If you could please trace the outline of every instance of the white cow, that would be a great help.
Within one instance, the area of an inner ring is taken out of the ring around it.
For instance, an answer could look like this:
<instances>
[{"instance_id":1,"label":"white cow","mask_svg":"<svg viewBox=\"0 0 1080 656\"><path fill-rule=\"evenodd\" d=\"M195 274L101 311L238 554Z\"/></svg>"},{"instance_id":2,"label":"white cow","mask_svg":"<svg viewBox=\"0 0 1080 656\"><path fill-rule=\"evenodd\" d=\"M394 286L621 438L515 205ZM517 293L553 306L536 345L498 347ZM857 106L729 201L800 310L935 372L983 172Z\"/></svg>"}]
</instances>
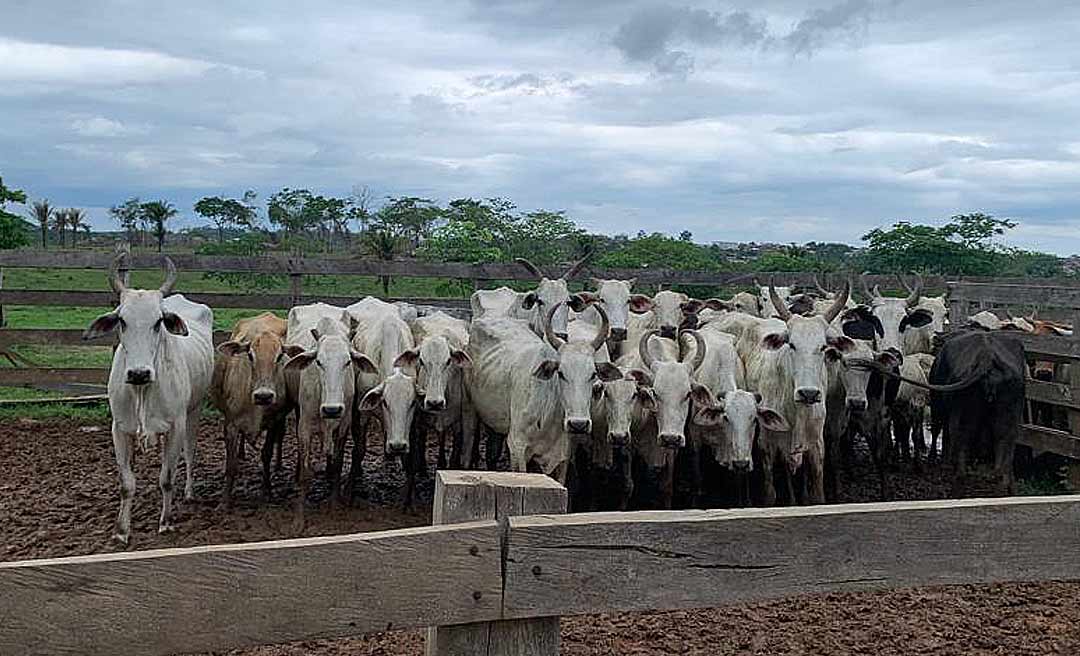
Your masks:
<instances>
[{"instance_id":1,"label":"white cow","mask_svg":"<svg viewBox=\"0 0 1080 656\"><path fill-rule=\"evenodd\" d=\"M763 430L761 434L764 501L770 505L775 503L776 494L772 479L773 459L779 455L785 463L788 483L799 467L804 467L808 486L805 501L820 503L824 501L824 430L825 414L824 395L828 386L826 361L835 361L854 347L853 341L829 326L846 305L850 289L846 287L824 315L805 317L792 314L774 289L770 299L778 319L761 319L737 313L726 314L713 324L736 337L736 348L747 368L747 388L761 394L764 406L778 411L792 429L788 431Z\"/></svg>"},{"instance_id":2,"label":"white cow","mask_svg":"<svg viewBox=\"0 0 1080 656\"><path fill-rule=\"evenodd\" d=\"M602 306L608 315L611 328L610 346L614 347L616 358L628 334L629 313L642 314L652 309L652 299L644 295L631 293L635 279L623 280L593 278L591 282L595 291L583 291L577 295L590 305L575 318L596 327L601 322L594 305Z\"/></svg>"},{"instance_id":3,"label":"white cow","mask_svg":"<svg viewBox=\"0 0 1080 656\"><path fill-rule=\"evenodd\" d=\"M559 338L551 327L550 317L559 311L561 303L547 310L545 338L536 337L524 322L503 318L484 318L472 321L467 351L473 363L466 376L469 393L479 418L489 429L506 436L513 471L525 471L530 462L535 462L543 472L565 482L569 456L570 434L587 435L591 430L590 404L593 382L615 380L622 375L611 363L595 363L593 354L607 340L609 331L605 314L601 309L602 325L593 342L568 342Z\"/></svg>"},{"instance_id":4,"label":"white cow","mask_svg":"<svg viewBox=\"0 0 1080 656\"><path fill-rule=\"evenodd\" d=\"M557 279L548 279L535 265L523 258L518 258L514 261L538 277L536 290L523 293L503 287L493 290L476 290L470 299L474 319L489 317L507 317L526 320L536 335L543 336L546 330L545 317L551 313L550 324L555 335L566 341L569 309L583 310L579 300L572 304L567 286L567 280L577 275L587 262L587 257L575 263ZM552 315L552 308L558 308Z\"/></svg>"},{"instance_id":5,"label":"white cow","mask_svg":"<svg viewBox=\"0 0 1080 656\"><path fill-rule=\"evenodd\" d=\"M131 460L136 441L148 442L153 436L164 444L159 484L163 499L158 532L173 531L171 520L175 468L182 449L186 468L185 499L193 499L196 437L202 403L211 381L214 364L212 336L213 316L209 307L186 300L182 295L169 296L177 276L174 264L167 256L163 261L167 277L158 290L128 289L117 274L119 259L115 260L108 280L121 301L116 309L95 319L83 334L83 339L98 338L120 330L120 345L114 352L108 385L110 409L113 417L112 433L121 486L121 500L114 538L126 545L130 540L132 504L136 486Z\"/></svg>"},{"instance_id":6,"label":"white cow","mask_svg":"<svg viewBox=\"0 0 1080 656\"><path fill-rule=\"evenodd\" d=\"M290 400L297 408L298 468L299 493L296 501L293 530L297 533L302 532L304 525L304 503L313 473L313 455L321 451L327 459L332 502L336 503L340 493L340 477L345 443L350 432L357 371L374 372L376 367L365 355L351 349L349 341L349 316L344 308L318 303L313 305L293 307L289 312L286 348L294 345L303 347L304 351L291 358L285 365L286 386Z\"/></svg>"},{"instance_id":7,"label":"white cow","mask_svg":"<svg viewBox=\"0 0 1080 656\"><path fill-rule=\"evenodd\" d=\"M875 340L876 350L882 351L892 349L901 354L906 353L905 340L909 343L910 347L920 349L913 352L928 352L926 346L932 341L935 317L932 311L920 306L920 295L923 284L921 277L917 277L917 283L906 298L892 298L883 296L877 286L868 290L864 273L860 278L865 294L868 298L871 311L880 322L884 334ZM906 333L919 332L917 336L907 337Z\"/></svg>"}]
</instances>

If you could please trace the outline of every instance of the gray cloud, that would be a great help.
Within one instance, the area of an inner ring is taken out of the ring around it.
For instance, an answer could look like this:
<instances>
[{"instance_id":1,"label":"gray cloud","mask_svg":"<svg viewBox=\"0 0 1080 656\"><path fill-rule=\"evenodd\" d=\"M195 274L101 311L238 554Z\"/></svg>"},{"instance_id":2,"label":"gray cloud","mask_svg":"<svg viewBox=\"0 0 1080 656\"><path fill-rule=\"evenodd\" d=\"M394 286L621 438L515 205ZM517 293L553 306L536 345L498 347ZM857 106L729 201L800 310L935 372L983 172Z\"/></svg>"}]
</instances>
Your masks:
<instances>
[{"instance_id":1,"label":"gray cloud","mask_svg":"<svg viewBox=\"0 0 1080 656\"><path fill-rule=\"evenodd\" d=\"M810 55L814 51L824 46L835 38L845 36L857 36L863 34L869 26L874 4L868 0L848 0L828 8L813 10L808 16L797 23L792 31L783 37L784 42L794 55Z\"/></svg>"}]
</instances>

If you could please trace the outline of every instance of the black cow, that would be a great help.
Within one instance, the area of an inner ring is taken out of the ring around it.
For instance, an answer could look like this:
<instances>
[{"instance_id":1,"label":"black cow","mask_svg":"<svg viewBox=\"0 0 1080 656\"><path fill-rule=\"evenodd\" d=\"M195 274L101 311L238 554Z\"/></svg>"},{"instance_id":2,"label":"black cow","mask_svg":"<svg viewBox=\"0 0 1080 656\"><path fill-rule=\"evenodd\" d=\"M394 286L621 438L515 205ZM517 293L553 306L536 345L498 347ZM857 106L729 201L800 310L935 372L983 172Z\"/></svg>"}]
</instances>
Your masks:
<instances>
[{"instance_id":1,"label":"black cow","mask_svg":"<svg viewBox=\"0 0 1080 656\"><path fill-rule=\"evenodd\" d=\"M1025 392L1025 355L1022 343L1015 337L1005 333L974 330L960 330L945 337L929 375L933 421L944 429L944 447L951 457L954 468L953 494L959 494L969 459L973 461L992 461L997 482L1005 493L1012 494L1016 490L1013 475L1013 453L1023 415Z\"/></svg>"}]
</instances>

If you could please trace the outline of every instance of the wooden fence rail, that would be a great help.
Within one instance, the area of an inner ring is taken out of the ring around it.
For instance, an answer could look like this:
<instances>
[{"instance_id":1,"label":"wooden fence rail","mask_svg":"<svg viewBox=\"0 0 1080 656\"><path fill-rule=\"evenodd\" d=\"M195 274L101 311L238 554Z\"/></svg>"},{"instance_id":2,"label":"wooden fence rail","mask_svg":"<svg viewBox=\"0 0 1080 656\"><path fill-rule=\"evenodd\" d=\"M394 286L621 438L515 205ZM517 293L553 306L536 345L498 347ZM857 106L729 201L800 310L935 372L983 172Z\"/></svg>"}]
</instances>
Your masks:
<instances>
[{"instance_id":1,"label":"wooden fence rail","mask_svg":"<svg viewBox=\"0 0 1080 656\"><path fill-rule=\"evenodd\" d=\"M535 491L550 497L551 484L537 475L439 472L436 496L454 486L453 501L478 512L485 507L491 519L422 528L340 536L0 563L0 654L165 654L226 649L439 625L452 634L464 624L493 623L487 629L512 635L539 619L576 614L699 608L808 593L873 590L912 586L1079 579L1080 575L1080 496L1042 497L883 503L791 508L515 516ZM558 640L504 641L475 641L464 651L432 638L428 654L558 654Z\"/></svg>"}]
</instances>

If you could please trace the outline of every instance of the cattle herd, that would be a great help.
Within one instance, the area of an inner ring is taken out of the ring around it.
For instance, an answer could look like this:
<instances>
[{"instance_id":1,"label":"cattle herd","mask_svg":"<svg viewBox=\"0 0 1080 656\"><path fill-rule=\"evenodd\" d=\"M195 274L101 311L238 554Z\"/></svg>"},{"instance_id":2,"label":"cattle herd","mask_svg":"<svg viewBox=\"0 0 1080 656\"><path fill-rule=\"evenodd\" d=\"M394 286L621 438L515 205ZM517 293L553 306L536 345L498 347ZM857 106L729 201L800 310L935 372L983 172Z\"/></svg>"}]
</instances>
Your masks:
<instances>
[{"instance_id":1,"label":"cattle herd","mask_svg":"<svg viewBox=\"0 0 1080 656\"><path fill-rule=\"evenodd\" d=\"M850 466L856 437L864 439L879 474L883 498L890 494L886 469L898 457L916 467L939 452L951 457L958 481L969 459L990 459L1005 491L1012 488L1011 454L1024 405L1024 349L998 325L948 330L945 297L925 297L917 274L905 298L891 298L861 284L864 303L854 302L850 283L838 290L778 288L767 284L729 299L697 300L678 292L633 293L634 280L593 280L588 291L570 293L567 283L585 264L581 261L553 280L525 260L519 262L539 278L533 291L479 290L471 297L472 321L369 296L345 308L321 303L292 307L285 320L268 312L238 321L229 340L213 348L211 309L171 293L177 270L165 257L165 281L157 291L126 288L115 265L108 276L120 305L92 322L83 338L120 333L108 383L121 501L114 537L127 545L136 481L130 464L136 445L154 440L162 448L160 532L172 530L173 481L180 454L186 465L185 498L192 497L196 430L204 399L224 415L226 473L222 504L229 506L242 450L260 438L264 493L269 497L271 462L280 459L288 421L295 422L297 495L294 530L303 530L306 498L316 462L324 462L332 500L351 499L361 485L368 434L381 434L385 458L400 458L407 475L403 501L411 503L418 473L426 471L426 441L436 435L439 467L475 468L483 458L491 469L508 453L511 470L543 472L569 485L573 510L672 508L675 479L692 481L690 505L700 504L720 471L732 490L724 504L822 503L837 495L838 482ZM347 481L342 476L351 437L352 456ZM932 441L928 447L923 428L930 417Z\"/></svg>"}]
</instances>

